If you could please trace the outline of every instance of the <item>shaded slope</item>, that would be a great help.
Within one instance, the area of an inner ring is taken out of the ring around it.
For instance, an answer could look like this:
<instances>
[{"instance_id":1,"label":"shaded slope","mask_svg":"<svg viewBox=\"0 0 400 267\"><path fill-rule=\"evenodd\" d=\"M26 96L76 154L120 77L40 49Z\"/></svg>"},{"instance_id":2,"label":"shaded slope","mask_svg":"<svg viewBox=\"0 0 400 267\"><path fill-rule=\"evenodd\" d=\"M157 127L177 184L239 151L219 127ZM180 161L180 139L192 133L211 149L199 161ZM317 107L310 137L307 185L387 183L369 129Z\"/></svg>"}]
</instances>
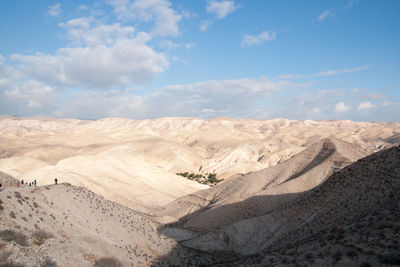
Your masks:
<instances>
[{"instance_id":1,"label":"shaded slope","mask_svg":"<svg viewBox=\"0 0 400 267\"><path fill-rule=\"evenodd\" d=\"M199 191L177 200L167 205L161 214L173 218L181 218L179 225L188 229L209 230L243 218L263 213L281 203L290 199L290 196L269 201L254 201L254 203L240 203L252 196L274 196L280 194L290 194L308 190L318 185L332 173L349 164L364 155L356 146L333 138L325 138L315 143L302 152L275 166L251 173L234 177L210 189ZM232 211L222 207L231 203L238 203Z\"/></svg>"},{"instance_id":2,"label":"shaded slope","mask_svg":"<svg viewBox=\"0 0 400 267\"><path fill-rule=\"evenodd\" d=\"M331 175L324 183L306 192L294 194L291 200L260 215L240 220L209 232L199 233L188 237L180 243L201 250L232 251L244 255L254 255L265 259L264 265L272 258L278 259L272 255L270 251L277 251L283 255L288 246L293 251L293 244L298 244L300 250L302 244L311 244L318 247L318 242L326 241L335 249L334 241L339 234L339 240L346 238L346 233L358 225L363 225L363 231L358 230L349 234L348 245L355 246L364 238L370 238L366 245L376 238L380 239L383 247L376 244L371 244L371 249L379 249L380 253L384 253L386 244L388 253L398 253L399 243L391 241L394 237L398 238L400 234L400 197L398 193L400 189L400 147L394 147L374 154L360 160ZM372 237L368 232L376 232L374 226L378 224L380 219L387 221L382 227L388 229L386 233L379 237ZM298 253L304 258L304 254L313 246L305 246L303 251ZM265 196L254 196L244 201L258 198L268 200ZM322 250L319 257L320 264L325 258ZM364 256L368 258L366 253L367 247L363 246ZM345 243L341 243L341 249L345 248ZM286 197L284 194L275 197ZM390 211L391 207L397 211ZM248 263L252 260L245 261L243 263ZM345 232L339 227L345 228Z\"/></svg>"}]
</instances>

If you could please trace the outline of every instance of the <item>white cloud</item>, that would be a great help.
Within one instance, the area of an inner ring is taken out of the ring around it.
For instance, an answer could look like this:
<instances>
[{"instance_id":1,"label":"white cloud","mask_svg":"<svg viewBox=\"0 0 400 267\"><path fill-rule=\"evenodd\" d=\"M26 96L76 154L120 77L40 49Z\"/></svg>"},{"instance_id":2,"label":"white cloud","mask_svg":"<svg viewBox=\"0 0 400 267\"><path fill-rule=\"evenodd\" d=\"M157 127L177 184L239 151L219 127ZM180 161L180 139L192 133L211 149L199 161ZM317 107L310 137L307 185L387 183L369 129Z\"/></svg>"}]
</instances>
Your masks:
<instances>
[{"instance_id":1,"label":"white cloud","mask_svg":"<svg viewBox=\"0 0 400 267\"><path fill-rule=\"evenodd\" d=\"M324 12L319 15L317 19L318 19L319 23L320 22L324 21L327 17L335 15L331 12L332 11L326 10Z\"/></svg>"},{"instance_id":2,"label":"white cloud","mask_svg":"<svg viewBox=\"0 0 400 267\"><path fill-rule=\"evenodd\" d=\"M162 116L178 116L201 117L226 116L237 117L259 117L265 114L265 110L261 110L255 103L261 99L271 97L276 93L282 90L290 88L296 89L300 88L304 88L305 84L298 84L285 81L274 81L265 77L261 77L256 79L248 79L226 80L219 81L213 80L190 84L181 84L169 86L162 88L156 92L142 96L134 96L132 92L123 90L115 91L111 90L105 91L94 90L77 93L65 107L60 108L57 112L58 116L69 117L94 118L114 116L122 117L147 118L154 118Z\"/></svg>"},{"instance_id":3,"label":"white cloud","mask_svg":"<svg viewBox=\"0 0 400 267\"><path fill-rule=\"evenodd\" d=\"M209 13L213 13L216 15L217 19L221 19L226 17L229 13L231 13L237 9L238 7L235 3L234 1L229 1L225 0L221 1L213 0L209 0L207 3L206 9Z\"/></svg>"},{"instance_id":4,"label":"white cloud","mask_svg":"<svg viewBox=\"0 0 400 267\"><path fill-rule=\"evenodd\" d=\"M99 25L91 28L91 23L90 19L86 18L78 18L66 22L58 24L68 30L67 31L67 36L70 41L77 45L86 45L91 47L101 45L111 45L115 44L115 41L124 38L132 38L135 29L131 26L127 26L121 27L120 23L116 23L109 25Z\"/></svg>"},{"instance_id":5,"label":"white cloud","mask_svg":"<svg viewBox=\"0 0 400 267\"><path fill-rule=\"evenodd\" d=\"M373 105L368 101L363 102L359 103L358 108L356 109L360 110L369 109L373 107Z\"/></svg>"},{"instance_id":6,"label":"white cloud","mask_svg":"<svg viewBox=\"0 0 400 267\"><path fill-rule=\"evenodd\" d=\"M39 109L43 108L45 104L46 105L54 105L55 99L55 92L53 88L42 83L34 80L30 80L25 82L19 82L9 87L4 92L5 97L11 100L15 100L25 102L28 108Z\"/></svg>"},{"instance_id":7,"label":"white cloud","mask_svg":"<svg viewBox=\"0 0 400 267\"><path fill-rule=\"evenodd\" d=\"M203 31L207 31L207 29L215 22L212 20L203 20L199 27L200 30Z\"/></svg>"},{"instance_id":8,"label":"white cloud","mask_svg":"<svg viewBox=\"0 0 400 267\"><path fill-rule=\"evenodd\" d=\"M336 70L329 70L322 72L316 74L315 76L330 76L342 73L348 73L355 72L368 69L369 67L369 65L365 65L354 68L348 68Z\"/></svg>"},{"instance_id":9,"label":"white cloud","mask_svg":"<svg viewBox=\"0 0 400 267\"><path fill-rule=\"evenodd\" d=\"M189 49L195 46L195 44L191 43L177 43L171 40L163 40L160 42L161 46L165 47L169 49L180 49L184 48L185 49Z\"/></svg>"},{"instance_id":10,"label":"white cloud","mask_svg":"<svg viewBox=\"0 0 400 267\"><path fill-rule=\"evenodd\" d=\"M165 0L136 0L132 1L128 0L108 0L107 2L114 7L114 11L117 15L119 19L128 20L138 20L146 22L153 22L154 26L152 30L151 35L160 36L169 36L167 35L176 36L179 34L179 29L178 22L182 19L182 15L177 13L171 6L173 5L169 1Z\"/></svg>"},{"instance_id":11,"label":"white cloud","mask_svg":"<svg viewBox=\"0 0 400 267\"><path fill-rule=\"evenodd\" d=\"M19 115L23 113L33 115L43 115L56 106L57 101L56 96L56 91L51 87L41 82L33 80L25 80L17 70L5 65L4 57L0 56L0 114L10 114Z\"/></svg>"},{"instance_id":12,"label":"white cloud","mask_svg":"<svg viewBox=\"0 0 400 267\"><path fill-rule=\"evenodd\" d=\"M86 19L75 19L61 25L68 29L68 36L73 42L84 46L61 48L53 55L38 53L31 55L13 54L10 59L19 64L19 69L25 74L38 80L51 83L60 86L70 86L107 89L116 86L127 86L131 84L142 84L150 81L158 74L163 72L168 66L168 61L163 54L156 52L146 44L151 38L148 34L141 32L133 36L134 29L130 27L121 27L118 23L109 25L90 26L90 21Z\"/></svg>"},{"instance_id":13,"label":"white cloud","mask_svg":"<svg viewBox=\"0 0 400 267\"><path fill-rule=\"evenodd\" d=\"M59 3L56 4L51 6L48 6L48 13L50 16L57 17L60 15L61 11L61 4Z\"/></svg>"},{"instance_id":14,"label":"white cloud","mask_svg":"<svg viewBox=\"0 0 400 267\"><path fill-rule=\"evenodd\" d=\"M241 45L243 47L248 47L256 45L259 45L267 41L270 41L275 39L276 37L276 32L272 31L265 31L257 35L251 35L247 34L243 35Z\"/></svg>"},{"instance_id":15,"label":"white cloud","mask_svg":"<svg viewBox=\"0 0 400 267\"><path fill-rule=\"evenodd\" d=\"M338 102L335 106L335 112L339 113L349 111L351 108L351 106L344 105L346 104L343 102Z\"/></svg>"},{"instance_id":16,"label":"white cloud","mask_svg":"<svg viewBox=\"0 0 400 267\"><path fill-rule=\"evenodd\" d=\"M344 73L348 73L360 71L365 70L370 68L369 64L353 68L349 68L333 70L329 70L310 75L297 75L291 74L281 75L276 78L283 79L308 79L321 76L331 76ZM354 88L354 92L355 92L360 89Z\"/></svg>"}]
</instances>

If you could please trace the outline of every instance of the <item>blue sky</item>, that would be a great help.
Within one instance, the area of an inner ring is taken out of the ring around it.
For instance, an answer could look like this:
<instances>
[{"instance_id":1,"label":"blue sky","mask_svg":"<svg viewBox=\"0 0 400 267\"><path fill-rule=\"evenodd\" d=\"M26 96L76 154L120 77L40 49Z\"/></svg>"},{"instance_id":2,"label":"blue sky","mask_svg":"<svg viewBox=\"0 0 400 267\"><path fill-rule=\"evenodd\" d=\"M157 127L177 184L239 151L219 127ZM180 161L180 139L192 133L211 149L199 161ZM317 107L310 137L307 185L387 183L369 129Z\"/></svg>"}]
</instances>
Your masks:
<instances>
[{"instance_id":1,"label":"blue sky","mask_svg":"<svg viewBox=\"0 0 400 267\"><path fill-rule=\"evenodd\" d=\"M281 117L292 119L346 119L358 121L400 121L400 32L399 1L338 0L334 1L199 0L195 1L139 0L73 1L17 1L5 0L0 2L0 115L40 116L94 119L105 117L125 117L139 119L172 116L185 116L205 118L222 116L231 117L266 119Z\"/></svg>"}]
</instances>

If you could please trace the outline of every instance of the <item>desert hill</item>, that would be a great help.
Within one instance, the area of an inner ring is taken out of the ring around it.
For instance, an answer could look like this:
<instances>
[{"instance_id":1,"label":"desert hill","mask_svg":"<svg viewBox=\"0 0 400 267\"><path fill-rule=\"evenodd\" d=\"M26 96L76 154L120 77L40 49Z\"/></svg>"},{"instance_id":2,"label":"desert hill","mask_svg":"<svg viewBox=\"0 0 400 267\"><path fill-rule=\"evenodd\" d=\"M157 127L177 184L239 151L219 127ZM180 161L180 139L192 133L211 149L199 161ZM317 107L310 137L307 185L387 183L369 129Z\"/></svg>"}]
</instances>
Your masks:
<instances>
[{"instance_id":1,"label":"desert hill","mask_svg":"<svg viewBox=\"0 0 400 267\"><path fill-rule=\"evenodd\" d=\"M196 192L176 200L168 205L159 213L167 217L178 219L190 213L193 215L181 219L180 225L184 222L185 228L204 229L209 230L227 223L248 216L253 216L260 212L266 212L267 207L273 208L277 204L282 201L287 201L288 197L275 203L270 203L267 201L250 203L246 202L250 209L246 206L240 207L240 204L234 206L236 210L227 210L220 207L234 203L240 203L253 196L271 196L296 193L306 191L318 185L326 179L329 175L360 158L366 154L359 150L357 146L334 138L324 138L291 158L276 165L262 170L230 178L217 186L209 189ZM199 209L203 209L194 214L192 214Z\"/></svg>"},{"instance_id":2,"label":"desert hill","mask_svg":"<svg viewBox=\"0 0 400 267\"><path fill-rule=\"evenodd\" d=\"M370 155L344 167L334 171L319 185L305 191L272 195L253 194L239 202L227 202L228 197L222 198L219 208L233 210L229 206L247 207L251 211L255 203L270 202L275 204L262 214L262 210L230 223L225 222L218 227L188 230L186 225L164 225L155 221L156 217L133 210L105 199L84 188L66 184L32 187L6 187L0 194L0 263L29 266L92 266L97 262L112 257L125 266L169 266L173 265L188 266L210 265L221 266L267 266L308 265L315 266L356 265L373 266L398 265L400 261L400 197L398 193L400 186L400 145ZM303 155L312 155L318 151L324 162L330 162L329 158L347 160L346 153L354 154L352 145L333 139L323 139L304 151ZM266 190L301 178L307 174L299 169L298 175L268 185ZM168 234L179 232L187 237L178 242L160 233ZM206 212L200 209L186 218ZM321 151L331 151L330 156L321 156ZM14 178L1 174L2 180ZM274 167L290 162L294 157ZM302 168L310 172L314 168ZM313 167L320 168L321 162Z\"/></svg>"},{"instance_id":3,"label":"desert hill","mask_svg":"<svg viewBox=\"0 0 400 267\"><path fill-rule=\"evenodd\" d=\"M190 118L163 118L151 120L136 120L111 118L94 121L69 119L21 118L2 116L0 120L0 170L25 181L37 180L39 185L51 184L56 177L62 182L67 182L79 186L83 186L108 199L144 212L148 212L186 195L208 187L176 175L177 172L208 173L216 173L220 179L264 169L290 158L308 147L313 143L327 137L333 137L359 146L360 150L370 153L395 143L400 132L400 123L366 123L346 121L297 121L284 119L264 120L216 118L207 120Z\"/></svg>"},{"instance_id":4,"label":"desert hill","mask_svg":"<svg viewBox=\"0 0 400 267\"><path fill-rule=\"evenodd\" d=\"M82 187L78 187L65 183L61 184L36 187L8 187L0 193L0 264L16 264L7 266L42 266L93 266L95 262L105 258L114 257L124 266L149 266L153 264L170 265L187 265L192 262L196 264L195 253L179 245L175 241L160 234L157 230L159 225L140 212L134 211L119 204L109 201ZM167 254L162 260L158 259Z\"/></svg>"},{"instance_id":5,"label":"desert hill","mask_svg":"<svg viewBox=\"0 0 400 267\"><path fill-rule=\"evenodd\" d=\"M232 251L242 255L248 255L240 264L259 264L263 266L273 263L278 266L282 265L304 263L318 266L325 265L345 264L352 265L365 262L372 265L391 264L399 264L400 260L399 248L400 222L400 197L398 193L400 188L400 146L384 150L361 159L334 173L319 185L305 192L272 196L252 196L240 203L226 204L233 207L221 207L221 209L233 209L237 205L251 209L254 201L271 201L275 198L285 198L281 205L277 205L261 214L236 221L230 224L210 229L210 231L197 231L197 235L193 235L194 229L190 231L183 226L182 231L186 234L186 238L181 238L181 243L189 247L210 251ZM180 225L175 224L173 230L168 232L168 226L164 228L167 234L178 232Z\"/></svg>"}]
</instances>

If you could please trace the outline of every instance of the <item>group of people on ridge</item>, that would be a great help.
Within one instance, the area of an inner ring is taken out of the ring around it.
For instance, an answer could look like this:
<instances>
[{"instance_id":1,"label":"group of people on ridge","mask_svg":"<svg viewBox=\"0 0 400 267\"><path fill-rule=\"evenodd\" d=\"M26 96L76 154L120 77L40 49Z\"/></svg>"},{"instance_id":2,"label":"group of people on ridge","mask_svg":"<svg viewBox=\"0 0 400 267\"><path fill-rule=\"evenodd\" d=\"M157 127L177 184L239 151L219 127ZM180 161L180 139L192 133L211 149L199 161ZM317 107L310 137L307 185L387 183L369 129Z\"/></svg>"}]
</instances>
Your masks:
<instances>
[{"instance_id":1,"label":"group of people on ridge","mask_svg":"<svg viewBox=\"0 0 400 267\"><path fill-rule=\"evenodd\" d=\"M29 184L29 187L34 186L36 187L37 183L36 179L34 179L34 181L27 183L29 182L24 182L23 178L22 180L21 178L21 182L18 178L17 181L17 187L24 187L25 185L28 186ZM54 180L55 185L59 184L58 183L58 179L56 177ZM2 183L0 183L0 192L2 189Z\"/></svg>"},{"instance_id":2,"label":"group of people on ridge","mask_svg":"<svg viewBox=\"0 0 400 267\"><path fill-rule=\"evenodd\" d=\"M21 183L18 179L17 182L17 187L20 187L20 185L22 186L27 185L32 186L36 186L37 184L37 182L35 178L33 182L29 182L28 184L28 182L24 183L24 181L22 178Z\"/></svg>"}]
</instances>

